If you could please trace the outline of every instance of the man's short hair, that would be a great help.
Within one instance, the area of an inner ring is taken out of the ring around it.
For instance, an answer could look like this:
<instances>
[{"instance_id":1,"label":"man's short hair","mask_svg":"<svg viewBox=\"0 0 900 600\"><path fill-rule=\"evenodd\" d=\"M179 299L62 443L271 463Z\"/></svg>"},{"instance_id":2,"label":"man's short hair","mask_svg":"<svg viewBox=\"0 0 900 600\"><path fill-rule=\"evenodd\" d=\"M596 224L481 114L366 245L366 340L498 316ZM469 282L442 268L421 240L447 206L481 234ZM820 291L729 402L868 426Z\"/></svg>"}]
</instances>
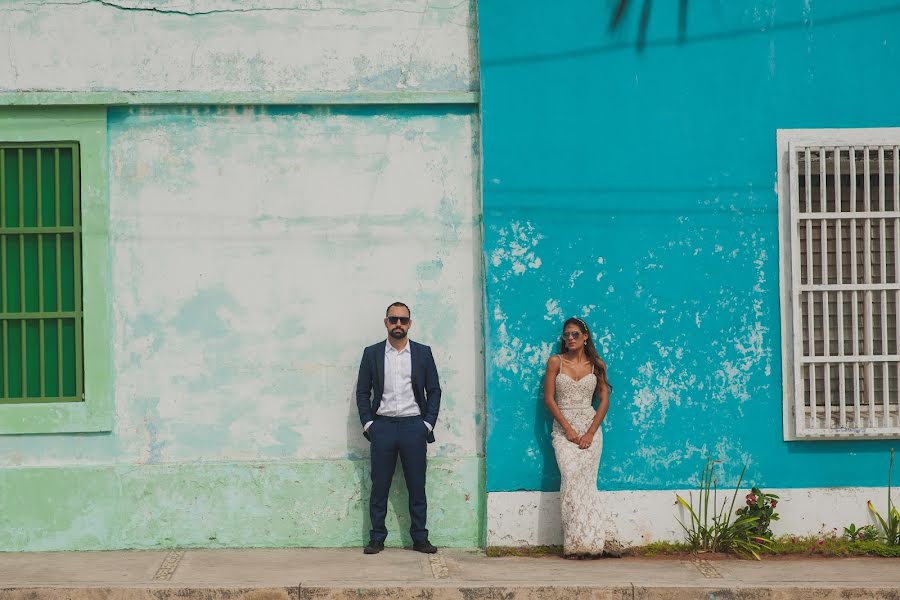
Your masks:
<instances>
[{"instance_id":1,"label":"man's short hair","mask_svg":"<svg viewBox=\"0 0 900 600\"><path fill-rule=\"evenodd\" d=\"M411 317L411 311L409 307L404 303L397 301L399 302L394 302L387 307L385 315L387 317L389 312L392 307L404 307L407 311L409 315L410 319Z\"/></svg>"}]
</instances>

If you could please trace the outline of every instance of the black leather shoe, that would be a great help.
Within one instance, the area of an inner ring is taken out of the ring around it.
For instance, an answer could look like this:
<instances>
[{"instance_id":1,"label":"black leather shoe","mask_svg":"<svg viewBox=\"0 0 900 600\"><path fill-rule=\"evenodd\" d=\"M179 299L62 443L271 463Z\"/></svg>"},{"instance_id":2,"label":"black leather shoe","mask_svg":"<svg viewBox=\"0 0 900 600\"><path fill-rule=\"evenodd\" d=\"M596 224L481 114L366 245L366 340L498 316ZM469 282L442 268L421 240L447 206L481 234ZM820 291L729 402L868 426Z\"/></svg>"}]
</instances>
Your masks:
<instances>
[{"instance_id":1,"label":"black leather shoe","mask_svg":"<svg viewBox=\"0 0 900 600\"><path fill-rule=\"evenodd\" d=\"M420 542L414 542L413 547L414 550L423 553L432 554L437 552L437 547L433 546L427 539Z\"/></svg>"},{"instance_id":2,"label":"black leather shoe","mask_svg":"<svg viewBox=\"0 0 900 600\"><path fill-rule=\"evenodd\" d=\"M380 552L384 549L384 543L380 541L370 540L368 544L364 549L364 554L376 554Z\"/></svg>"}]
</instances>

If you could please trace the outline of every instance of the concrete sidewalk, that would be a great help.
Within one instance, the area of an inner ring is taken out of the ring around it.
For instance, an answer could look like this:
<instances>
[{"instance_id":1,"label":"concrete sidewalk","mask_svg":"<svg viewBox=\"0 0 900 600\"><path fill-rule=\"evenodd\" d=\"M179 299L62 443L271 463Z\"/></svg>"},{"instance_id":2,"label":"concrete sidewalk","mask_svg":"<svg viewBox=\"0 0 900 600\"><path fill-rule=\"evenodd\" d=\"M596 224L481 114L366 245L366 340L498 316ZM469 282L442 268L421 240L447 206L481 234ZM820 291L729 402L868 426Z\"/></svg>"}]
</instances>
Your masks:
<instances>
[{"instance_id":1,"label":"concrete sidewalk","mask_svg":"<svg viewBox=\"0 0 900 600\"><path fill-rule=\"evenodd\" d=\"M450 600L567 598L588 599L787 598L830 599L881 598L900 599L900 559L771 559L760 562L745 560L688 560L634 558L573 561L555 557L533 558L487 558L481 551L445 550L430 556L403 549L390 549L370 557L355 549L273 549L36 553L0 553L0 599L5 600L183 600L190 597L206 600L285 600L370 598Z\"/></svg>"}]
</instances>

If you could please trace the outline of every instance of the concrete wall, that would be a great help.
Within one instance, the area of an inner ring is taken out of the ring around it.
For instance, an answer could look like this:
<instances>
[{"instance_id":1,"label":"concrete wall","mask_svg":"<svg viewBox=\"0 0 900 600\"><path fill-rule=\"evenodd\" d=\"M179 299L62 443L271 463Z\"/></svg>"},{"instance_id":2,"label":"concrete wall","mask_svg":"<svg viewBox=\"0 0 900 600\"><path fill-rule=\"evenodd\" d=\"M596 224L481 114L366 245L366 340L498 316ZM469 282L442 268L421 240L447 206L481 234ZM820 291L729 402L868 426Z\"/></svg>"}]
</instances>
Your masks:
<instances>
[{"instance_id":1,"label":"concrete wall","mask_svg":"<svg viewBox=\"0 0 900 600\"><path fill-rule=\"evenodd\" d=\"M624 541L642 540L641 526L624 523L637 512L651 533L645 541L677 531L672 494L646 494L654 503L635 502L629 491L675 490L693 487L707 454L720 461L719 484L732 485L746 464L746 483L775 488L845 488L854 510L831 510L814 494L779 505L782 514L811 511L830 527L869 521L864 499L849 488L886 485L889 441L783 442L775 140L777 128L897 126L900 9L889 1L749 2L690 3L686 35L679 40L677 3L654 2L644 49L637 48L639 9L634 6L617 32L608 33L611 6L601 2L574 2L552 7L509 1L479 4L483 123L487 351L489 543L541 540L541 521L534 506L552 506L560 477L549 439L550 418L542 404L542 376L565 317L584 317L608 363L613 391L598 486L609 493L611 515L621 515Z\"/></svg>"},{"instance_id":2,"label":"concrete wall","mask_svg":"<svg viewBox=\"0 0 900 600\"><path fill-rule=\"evenodd\" d=\"M474 2L453 0L323 0L65 0L49 3L8 0L0 7L5 50L0 69L0 91L87 91L91 90L240 92L368 90L373 91L469 91L477 88L477 63L474 52Z\"/></svg>"},{"instance_id":3,"label":"concrete wall","mask_svg":"<svg viewBox=\"0 0 900 600\"><path fill-rule=\"evenodd\" d=\"M429 447L429 525L437 545L478 546L483 540L483 367L481 233L477 112L471 105L424 105L406 93L440 94L472 91L475 79L473 14L468 3L442 5L434 2L243 3L239 2L142 2L4 3L3 24L9 27L9 57L0 71L0 103L42 103L33 90L56 90L54 102L77 103L87 93L118 94L137 106L108 109L109 254L115 423L110 433L0 436L0 550L35 550L215 546L358 546L367 539L368 445L361 433L352 392L362 347L385 337L382 320L386 304L401 299L413 307L413 339L432 345L445 392L434 444ZM320 94L321 106L225 106L232 91L263 105L274 93ZM398 473L389 513L390 543L408 542L405 491ZM328 106L333 90L392 92L379 106ZM176 103L189 89L203 106L147 106L143 102Z\"/></svg>"},{"instance_id":4,"label":"concrete wall","mask_svg":"<svg viewBox=\"0 0 900 600\"><path fill-rule=\"evenodd\" d=\"M805 536L843 534L842 528L852 522L858 525L871 523L864 507L870 499L883 514L886 509L886 489L871 487L839 487L835 488L766 488L766 492L780 496L776 510L781 517L770 526L774 536L787 535ZM695 508L698 501L697 490L693 488L676 490L632 490L602 491L600 495L601 509L604 519L601 524L618 542L627 546L644 545L659 540L684 541L684 532L678 520L690 526L690 514L676 505L676 493L689 500L692 492ZM562 545L562 529L559 492L516 491L488 493L487 524L487 546ZM730 504L734 491L733 487L719 494L719 504L724 500ZM744 506L745 489L737 496L735 507Z\"/></svg>"}]
</instances>

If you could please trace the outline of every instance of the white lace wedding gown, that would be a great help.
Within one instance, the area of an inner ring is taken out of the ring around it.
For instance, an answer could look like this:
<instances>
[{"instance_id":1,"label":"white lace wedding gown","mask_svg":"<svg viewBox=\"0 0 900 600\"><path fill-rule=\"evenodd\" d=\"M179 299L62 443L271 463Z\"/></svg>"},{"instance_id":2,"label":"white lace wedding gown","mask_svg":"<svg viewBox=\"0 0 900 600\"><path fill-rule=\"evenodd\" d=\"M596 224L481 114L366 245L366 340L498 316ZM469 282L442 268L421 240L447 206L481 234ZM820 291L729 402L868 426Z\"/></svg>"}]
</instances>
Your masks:
<instances>
[{"instance_id":1,"label":"white lace wedding gown","mask_svg":"<svg viewBox=\"0 0 900 600\"><path fill-rule=\"evenodd\" d=\"M604 549L606 532L596 483L602 448L602 429L598 429L589 448L581 450L578 445L567 440L561 426L554 420L552 435L552 443L561 475L561 513L564 538L564 555L600 555ZM560 372L555 379L555 400L562 414L579 435L583 435L589 427L595 414L592 404L592 399L597 383L596 375L592 373L576 381Z\"/></svg>"}]
</instances>

